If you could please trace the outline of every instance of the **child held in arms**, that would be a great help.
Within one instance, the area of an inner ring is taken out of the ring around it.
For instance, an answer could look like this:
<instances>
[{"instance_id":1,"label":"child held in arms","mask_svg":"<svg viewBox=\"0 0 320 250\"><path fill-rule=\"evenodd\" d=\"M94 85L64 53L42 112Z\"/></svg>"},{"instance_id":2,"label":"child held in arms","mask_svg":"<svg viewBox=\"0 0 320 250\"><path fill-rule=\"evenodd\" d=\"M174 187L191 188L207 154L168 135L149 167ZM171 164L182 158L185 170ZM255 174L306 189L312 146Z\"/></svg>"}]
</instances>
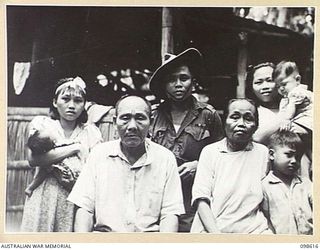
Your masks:
<instances>
[{"instance_id":1,"label":"child held in arms","mask_svg":"<svg viewBox=\"0 0 320 250\"><path fill-rule=\"evenodd\" d=\"M70 191L78 176L81 170L81 167L83 163L82 158L83 160L82 152L77 154L69 157L57 164L53 164L52 166L42 167L36 167L36 168L33 180L25 190L25 194L30 197L32 193L44 180L48 174L53 174L57 179L60 184L65 188ZM46 130L43 128L38 129L34 131L34 132L29 138L27 144L33 154L38 155L49 151L54 148L74 144L67 141L69 140L59 141L57 140L58 136L55 136L55 131L50 130ZM64 177L68 179L68 181L64 181Z\"/></svg>"},{"instance_id":2,"label":"child held in arms","mask_svg":"<svg viewBox=\"0 0 320 250\"><path fill-rule=\"evenodd\" d=\"M307 131L312 131L313 125L312 115L313 101L313 93L307 89L307 85L301 84L301 77L297 66L295 62L287 61L281 61L276 67L273 74L273 77L278 89L278 91L283 98L281 100L279 110L286 113L286 117L291 123L292 131L301 134L309 132Z\"/></svg>"}]
</instances>

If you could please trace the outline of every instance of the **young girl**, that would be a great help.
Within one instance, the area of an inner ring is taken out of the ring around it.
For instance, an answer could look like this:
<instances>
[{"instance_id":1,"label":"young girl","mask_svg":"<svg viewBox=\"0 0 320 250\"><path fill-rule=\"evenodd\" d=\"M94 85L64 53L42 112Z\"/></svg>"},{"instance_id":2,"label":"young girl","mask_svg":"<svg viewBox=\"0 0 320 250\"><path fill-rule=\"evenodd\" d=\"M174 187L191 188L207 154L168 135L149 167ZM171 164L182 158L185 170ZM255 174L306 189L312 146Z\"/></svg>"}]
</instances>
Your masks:
<instances>
[{"instance_id":1,"label":"young girl","mask_svg":"<svg viewBox=\"0 0 320 250\"><path fill-rule=\"evenodd\" d=\"M268 154L268 150L265 146L251 141L252 137L258 126L258 113L255 105L250 99L236 99L230 101L227 109L225 125L226 138L205 147L201 153L193 187L192 194L193 205L197 208L198 217L195 217L192 227L192 232L227 233L237 233L252 234L271 233L268 227L266 218L259 209L259 205L263 198L261 180L265 175L267 170Z\"/></svg>"},{"instance_id":2,"label":"young girl","mask_svg":"<svg viewBox=\"0 0 320 250\"><path fill-rule=\"evenodd\" d=\"M30 123L30 135L41 128L45 128L56 131L61 140L67 139L76 142L81 142L51 149L50 151L39 154L29 154L29 166L38 166L42 168L56 164L67 158L80 152L86 156L93 147L102 140L101 134L97 127L93 125L86 124L87 119L87 115L84 108L86 97L85 84L79 76L75 78L68 78L62 79L56 84L51 111L51 117L37 117ZM33 192L32 196L26 198L22 222L21 231L36 232L71 232L73 228L74 210L74 205L67 201L69 191L62 186L59 181L71 182L72 178L68 171L63 170L57 171L55 175L49 174L45 179Z\"/></svg>"}]
</instances>

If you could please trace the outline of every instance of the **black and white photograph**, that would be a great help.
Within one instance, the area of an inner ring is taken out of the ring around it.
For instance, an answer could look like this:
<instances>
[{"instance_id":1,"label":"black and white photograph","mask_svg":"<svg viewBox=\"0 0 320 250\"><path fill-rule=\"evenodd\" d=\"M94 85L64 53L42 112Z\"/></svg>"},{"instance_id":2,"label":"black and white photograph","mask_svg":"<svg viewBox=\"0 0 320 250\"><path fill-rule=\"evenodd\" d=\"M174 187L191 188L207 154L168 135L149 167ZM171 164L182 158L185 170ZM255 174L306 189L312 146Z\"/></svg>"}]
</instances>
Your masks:
<instances>
[{"instance_id":1,"label":"black and white photograph","mask_svg":"<svg viewBox=\"0 0 320 250\"><path fill-rule=\"evenodd\" d=\"M316 6L133 6L63 5L22 5L6 4L5 10L7 121L7 141L5 195L5 233L19 233L28 234L57 232L174 233L182 236L191 234L234 235L277 235L294 236L307 235L314 236L315 216L313 209L313 197L318 191L313 184L314 53Z\"/></svg>"}]
</instances>

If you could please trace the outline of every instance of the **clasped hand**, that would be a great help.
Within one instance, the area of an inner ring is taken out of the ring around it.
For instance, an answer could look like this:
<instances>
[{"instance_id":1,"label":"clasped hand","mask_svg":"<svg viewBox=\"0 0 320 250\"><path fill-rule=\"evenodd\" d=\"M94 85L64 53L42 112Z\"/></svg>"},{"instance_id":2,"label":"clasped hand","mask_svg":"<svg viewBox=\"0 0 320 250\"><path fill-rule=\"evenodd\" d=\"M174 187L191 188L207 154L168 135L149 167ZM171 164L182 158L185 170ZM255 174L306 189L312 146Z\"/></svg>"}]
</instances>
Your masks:
<instances>
[{"instance_id":1,"label":"clasped hand","mask_svg":"<svg viewBox=\"0 0 320 250\"><path fill-rule=\"evenodd\" d=\"M52 173L54 177L58 180L59 184L61 184L66 190L71 191L72 188L76 180L76 177L68 166L62 163L58 164L54 164L52 165L53 167Z\"/></svg>"}]
</instances>

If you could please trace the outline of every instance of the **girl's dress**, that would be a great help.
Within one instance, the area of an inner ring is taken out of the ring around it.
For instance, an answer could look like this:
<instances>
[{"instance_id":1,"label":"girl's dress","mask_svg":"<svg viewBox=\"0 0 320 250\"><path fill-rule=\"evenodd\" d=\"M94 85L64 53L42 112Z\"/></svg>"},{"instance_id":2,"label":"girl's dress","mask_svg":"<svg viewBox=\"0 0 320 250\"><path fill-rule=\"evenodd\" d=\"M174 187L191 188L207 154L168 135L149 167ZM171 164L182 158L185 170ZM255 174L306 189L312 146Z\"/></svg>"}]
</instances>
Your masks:
<instances>
[{"instance_id":1,"label":"girl's dress","mask_svg":"<svg viewBox=\"0 0 320 250\"><path fill-rule=\"evenodd\" d=\"M73 232L74 210L74 205L67 200L69 192L58 183L57 179L49 175L33 192L32 196L26 198L22 220L21 231L26 232ZM85 152L81 152L85 159L89 152L97 143L102 141L101 133L98 128L90 124L84 124L76 127L68 140L81 143ZM59 120L54 120L48 117L42 116L36 116L30 124L29 135L33 134L34 130L38 130L41 128L46 128L50 130L56 130L61 140L66 140L65 136Z\"/></svg>"}]
</instances>

